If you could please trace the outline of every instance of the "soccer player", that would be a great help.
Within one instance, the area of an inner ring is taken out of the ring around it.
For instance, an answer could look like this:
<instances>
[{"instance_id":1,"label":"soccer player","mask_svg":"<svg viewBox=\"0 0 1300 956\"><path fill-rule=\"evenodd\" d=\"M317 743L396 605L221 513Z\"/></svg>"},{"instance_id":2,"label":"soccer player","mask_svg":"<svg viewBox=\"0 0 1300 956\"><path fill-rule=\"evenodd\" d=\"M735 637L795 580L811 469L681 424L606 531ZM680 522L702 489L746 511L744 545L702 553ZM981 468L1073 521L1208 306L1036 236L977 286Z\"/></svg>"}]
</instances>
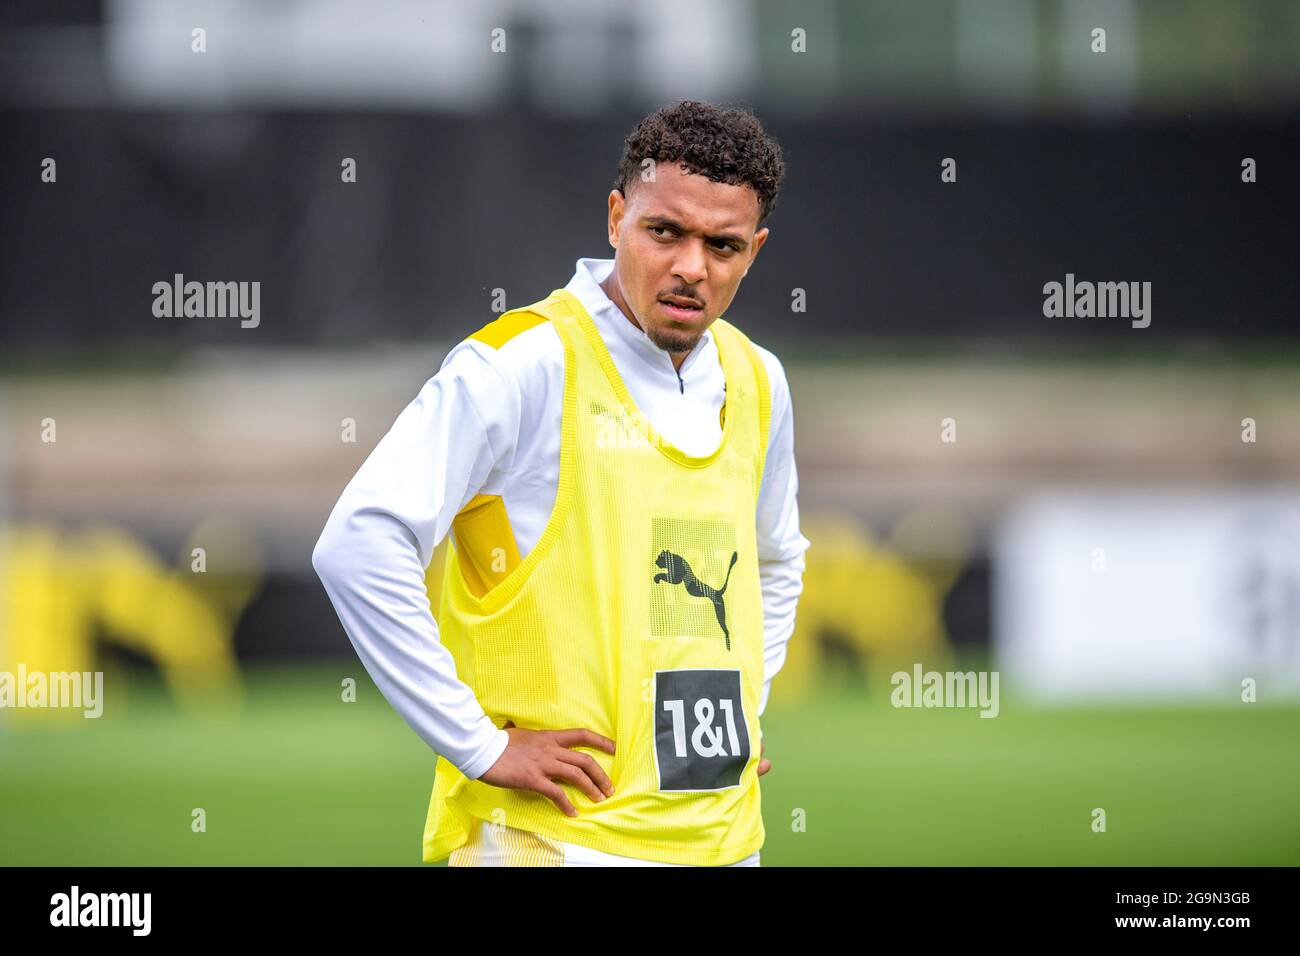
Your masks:
<instances>
[{"instance_id":1,"label":"soccer player","mask_svg":"<svg viewBox=\"0 0 1300 956\"><path fill-rule=\"evenodd\" d=\"M351 641L379 690L438 755L422 859L460 865L757 865L764 837L758 777L768 771L759 723L794 624L808 540L799 532L790 391L780 362L722 317L762 246L785 167L780 148L750 111L686 101L650 114L628 136L607 207L612 260L580 258L570 282L544 299L502 315L456 345L346 486L315 547L312 561ZM424 579L435 548L450 533L436 623Z\"/></svg>"}]
</instances>

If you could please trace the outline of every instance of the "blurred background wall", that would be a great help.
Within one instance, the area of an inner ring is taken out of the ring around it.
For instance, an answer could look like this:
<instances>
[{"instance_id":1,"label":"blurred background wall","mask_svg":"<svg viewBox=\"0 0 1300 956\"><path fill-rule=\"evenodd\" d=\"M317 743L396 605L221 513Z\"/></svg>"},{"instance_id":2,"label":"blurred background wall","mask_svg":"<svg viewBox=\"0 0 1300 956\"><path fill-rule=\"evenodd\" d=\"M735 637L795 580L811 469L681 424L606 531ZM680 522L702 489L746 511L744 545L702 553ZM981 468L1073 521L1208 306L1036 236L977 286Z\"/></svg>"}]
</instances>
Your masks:
<instances>
[{"instance_id":1,"label":"blurred background wall","mask_svg":"<svg viewBox=\"0 0 1300 956\"><path fill-rule=\"evenodd\" d=\"M648 110L681 97L750 105L783 144L789 168L767 248L727 316L784 359L793 392L808 566L798 627L773 705L795 707L842 681L855 699L881 698L894 667L990 658L1025 700L1234 703L1248 677L1276 704L1300 687L1300 239L1294 158L1300 151L1300 6L1287 0L1233 3L1028 0L625 2L105 2L8 3L1 12L0 512L5 609L0 658L164 676L177 698L227 694L258 663L351 662L351 649L310 566L310 549L345 482L454 344L495 316L565 285L579 256L608 256L604 208L623 138ZM261 319L155 317L153 283L185 280L261 282ZM1077 280L1151 283L1149 327L1120 318L1045 316L1045 283Z\"/></svg>"}]
</instances>

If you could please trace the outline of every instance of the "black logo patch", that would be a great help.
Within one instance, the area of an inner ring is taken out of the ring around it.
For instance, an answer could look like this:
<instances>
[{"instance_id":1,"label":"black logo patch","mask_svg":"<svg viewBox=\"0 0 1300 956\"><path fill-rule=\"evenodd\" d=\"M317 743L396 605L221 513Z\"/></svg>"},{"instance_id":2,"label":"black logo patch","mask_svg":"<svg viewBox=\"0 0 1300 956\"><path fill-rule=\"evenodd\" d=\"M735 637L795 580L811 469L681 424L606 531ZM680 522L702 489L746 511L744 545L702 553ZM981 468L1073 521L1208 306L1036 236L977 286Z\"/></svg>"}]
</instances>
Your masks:
<instances>
[{"instance_id":1,"label":"black logo patch","mask_svg":"<svg viewBox=\"0 0 1300 956\"><path fill-rule=\"evenodd\" d=\"M715 791L739 786L741 773L750 759L750 741L742 704L740 671L729 669L681 669L655 672L654 722L656 766L660 791Z\"/></svg>"}]
</instances>

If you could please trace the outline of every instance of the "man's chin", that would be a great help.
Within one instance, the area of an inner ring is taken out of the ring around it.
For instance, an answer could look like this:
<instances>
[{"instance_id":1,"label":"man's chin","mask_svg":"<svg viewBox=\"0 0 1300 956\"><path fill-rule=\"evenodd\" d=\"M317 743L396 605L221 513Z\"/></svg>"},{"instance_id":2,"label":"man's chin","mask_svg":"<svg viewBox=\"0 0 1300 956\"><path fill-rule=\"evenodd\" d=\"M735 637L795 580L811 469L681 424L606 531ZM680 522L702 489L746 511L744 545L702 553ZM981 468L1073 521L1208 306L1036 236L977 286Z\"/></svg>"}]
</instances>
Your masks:
<instances>
[{"instance_id":1,"label":"man's chin","mask_svg":"<svg viewBox=\"0 0 1300 956\"><path fill-rule=\"evenodd\" d=\"M674 353L690 352L702 338L703 332L689 332L674 330L653 329L647 332L647 337L659 348L667 352Z\"/></svg>"}]
</instances>

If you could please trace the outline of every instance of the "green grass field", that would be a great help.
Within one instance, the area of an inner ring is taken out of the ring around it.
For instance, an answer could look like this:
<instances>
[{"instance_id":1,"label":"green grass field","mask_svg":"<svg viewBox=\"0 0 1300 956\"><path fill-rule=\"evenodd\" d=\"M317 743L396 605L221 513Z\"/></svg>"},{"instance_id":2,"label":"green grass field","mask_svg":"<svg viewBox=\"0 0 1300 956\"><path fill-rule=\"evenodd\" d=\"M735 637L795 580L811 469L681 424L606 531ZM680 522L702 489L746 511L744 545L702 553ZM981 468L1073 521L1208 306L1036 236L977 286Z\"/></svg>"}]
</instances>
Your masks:
<instances>
[{"instance_id":1,"label":"green grass field","mask_svg":"<svg viewBox=\"0 0 1300 956\"><path fill-rule=\"evenodd\" d=\"M799 708L782 703L779 678L763 724L773 771L763 778L764 865L1210 865L1300 865L1300 708L1025 711L1004 696L1000 717L981 720L974 711L898 710L830 688ZM102 720L73 720L66 729L0 728L0 863L14 865L417 865L434 761L424 746L380 697L356 664L307 669L262 669L247 675L247 699L235 719L185 717L149 682L133 681L129 700L109 698ZM342 703L338 683L345 676L358 677L358 703ZM1092 808L1107 812L1107 833L1091 832ZM207 832L191 832L191 810L206 810ZM807 831L792 832L791 820L802 809Z\"/></svg>"}]
</instances>

